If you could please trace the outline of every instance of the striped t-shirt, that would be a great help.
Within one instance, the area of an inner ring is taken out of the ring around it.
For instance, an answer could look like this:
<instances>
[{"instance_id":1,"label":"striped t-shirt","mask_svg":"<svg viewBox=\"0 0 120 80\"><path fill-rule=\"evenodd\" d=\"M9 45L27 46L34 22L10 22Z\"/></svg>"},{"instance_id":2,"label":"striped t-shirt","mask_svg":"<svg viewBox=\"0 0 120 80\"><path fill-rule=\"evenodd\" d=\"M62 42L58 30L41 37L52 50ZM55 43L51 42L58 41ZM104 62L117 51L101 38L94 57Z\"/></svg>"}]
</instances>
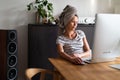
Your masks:
<instances>
[{"instance_id":1,"label":"striped t-shirt","mask_svg":"<svg viewBox=\"0 0 120 80\"><path fill-rule=\"evenodd\" d=\"M85 33L81 30L76 30L77 35L74 39L70 39L66 37L63 35L61 35L57 37L56 44L60 44L63 45L64 51L68 54L81 53L83 53L84 52L83 47L84 46L83 41L84 36L85 38Z\"/></svg>"}]
</instances>

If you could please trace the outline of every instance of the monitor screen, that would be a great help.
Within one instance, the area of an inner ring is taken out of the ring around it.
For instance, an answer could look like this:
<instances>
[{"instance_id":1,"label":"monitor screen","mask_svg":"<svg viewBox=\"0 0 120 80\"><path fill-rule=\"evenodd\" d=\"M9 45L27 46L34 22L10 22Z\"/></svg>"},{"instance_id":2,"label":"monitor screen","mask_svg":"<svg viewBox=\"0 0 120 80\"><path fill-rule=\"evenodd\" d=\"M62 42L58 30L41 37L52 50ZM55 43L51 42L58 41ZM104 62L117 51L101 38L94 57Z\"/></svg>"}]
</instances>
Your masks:
<instances>
[{"instance_id":1,"label":"monitor screen","mask_svg":"<svg viewBox=\"0 0 120 80\"><path fill-rule=\"evenodd\" d=\"M95 27L94 37L93 46L93 59L96 63L97 62L112 61L113 60L117 57L120 56L120 14L112 14L98 13L100 14L96 14Z\"/></svg>"}]
</instances>

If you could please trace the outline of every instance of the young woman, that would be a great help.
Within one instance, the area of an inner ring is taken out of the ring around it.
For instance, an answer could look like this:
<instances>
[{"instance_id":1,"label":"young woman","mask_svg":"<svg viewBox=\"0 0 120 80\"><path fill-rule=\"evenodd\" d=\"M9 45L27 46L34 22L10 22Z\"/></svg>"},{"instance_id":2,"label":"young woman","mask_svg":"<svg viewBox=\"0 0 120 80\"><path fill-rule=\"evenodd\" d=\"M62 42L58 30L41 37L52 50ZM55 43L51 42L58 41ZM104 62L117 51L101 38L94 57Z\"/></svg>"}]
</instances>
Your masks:
<instances>
[{"instance_id":1,"label":"young woman","mask_svg":"<svg viewBox=\"0 0 120 80\"><path fill-rule=\"evenodd\" d=\"M77 10L73 7L69 5L67 5L64 9L59 18L59 33L58 37L56 41L58 53L60 54L60 56L66 59L75 64L82 64L83 61L91 58L91 51L85 35L83 31L81 30L76 30L78 23L78 21Z\"/></svg>"}]
</instances>

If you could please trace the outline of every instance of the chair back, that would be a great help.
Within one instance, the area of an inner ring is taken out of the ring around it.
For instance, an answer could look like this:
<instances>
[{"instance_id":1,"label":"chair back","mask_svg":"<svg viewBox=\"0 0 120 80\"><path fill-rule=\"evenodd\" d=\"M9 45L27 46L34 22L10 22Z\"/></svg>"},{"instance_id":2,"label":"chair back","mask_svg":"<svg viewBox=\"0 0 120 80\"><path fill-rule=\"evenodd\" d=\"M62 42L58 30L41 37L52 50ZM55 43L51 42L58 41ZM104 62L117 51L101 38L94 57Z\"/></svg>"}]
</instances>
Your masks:
<instances>
[{"instance_id":1,"label":"chair back","mask_svg":"<svg viewBox=\"0 0 120 80\"><path fill-rule=\"evenodd\" d=\"M32 80L32 77L39 73L40 73L40 80L44 80L45 78L45 74L48 73L53 73L50 71L45 69L37 68L28 68L27 70L26 68L25 74L28 80Z\"/></svg>"}]
</instances>

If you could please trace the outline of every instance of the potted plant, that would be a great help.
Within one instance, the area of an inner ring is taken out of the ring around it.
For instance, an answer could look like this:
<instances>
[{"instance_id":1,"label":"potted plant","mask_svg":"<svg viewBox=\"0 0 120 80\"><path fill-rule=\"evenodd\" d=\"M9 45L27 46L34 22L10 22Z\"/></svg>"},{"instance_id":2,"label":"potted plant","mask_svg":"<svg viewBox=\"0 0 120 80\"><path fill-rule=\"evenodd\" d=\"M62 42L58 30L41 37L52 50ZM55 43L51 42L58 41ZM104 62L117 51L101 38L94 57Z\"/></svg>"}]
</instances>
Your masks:
<instances>
[{"instance_id":1,"label":"potted plant","mask_svg":"<svg viewBox=\"0 0 120 80\"><path fill-rule=\"evenodd\" d=\"M35 0L35 1L30 3L27 5L28 11L32 10L33 9L37 10L37 15L38 13L37 18L38 16L41 21L42 19L42 23L46 23L51 22L49 23L54 22L53 11L53 4L49 2L47 1L49 0Z\"/></svg>"}]
</instances>

